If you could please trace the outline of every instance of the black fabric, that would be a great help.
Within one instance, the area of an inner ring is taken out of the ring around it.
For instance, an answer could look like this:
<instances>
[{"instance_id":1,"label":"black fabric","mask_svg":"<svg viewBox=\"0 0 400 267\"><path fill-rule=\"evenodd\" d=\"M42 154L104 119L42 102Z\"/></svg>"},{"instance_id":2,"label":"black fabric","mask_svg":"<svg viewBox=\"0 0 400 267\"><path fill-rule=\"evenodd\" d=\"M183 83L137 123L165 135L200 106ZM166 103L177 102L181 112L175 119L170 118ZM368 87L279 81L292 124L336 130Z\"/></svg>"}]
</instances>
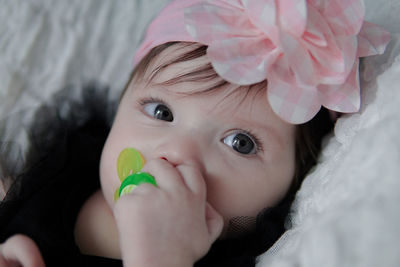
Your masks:
<instances>
[{"instance_id":1,"label":"black fabric","mask_svg":"<svg viewBox=\"0 0 400 267\"><path fill-rule=\"evenodd\" d=\"M122 266L122 261L82 255L74 241L74 227L79 210L90 195L100 188L99 179L99 161L103 145L109 131L105 109L107 99L103 93L102 98L95 94L94 88L86 88L83 102L74 102L68 103L68 116L62 115L61 107L66 107L64 101L71 100L60 94L48 105L41 108L34 117L34 123L30 130L30 140L32 144L28 157L27 163L31 165L27 171L18 177L4 200L0 205L0 243L5 241L9 237L18 233L24 234L32 238L38 246L48 267L57 266Z\"/></svg>"},{"instance_id":2,"label":"black fabric","mask_svg":"<svg viewBox=\"0 0 400 267\"><path fill-rule=\"evenodd\" d=\"M269 249L285 231L285 220L293 200L293 196L289 195L276 206L266 209L257 216L256 226L253 231L242 236L232 239L223 239L215 242L207 255L196 263L194 267L244 267L255 266L257 257Z\"/></svg>"},{"instance_id":3,"label":"black fabric","mask_svg":"<svg viewBox=\"0 0 400 267\"><path fill-rule=\"evenodd\" d=\"M27 170L16 178L4 201L0 203L0 243L16 233L21 233L29 236L37 243L48 267L78 266L122 266L122 261L82 255L75 243L73 234L75 222L80 209L89 196L99 189L99 161L102 149L109 130L110 115L115 110L115 106L108 104L107 89L90 86L82 89L83 95L77 99L72 97L72 88L63 89L52 101L50 105L43 106L35 116L33 125L29 128L31 146L26 160ZM287 198L276 207L263 212L258 216L255 231L244 236L234 239L219 240L211 248L209 253L202 259L196 263L194 267L255 266L257 256L266 251L280 236L284 230L284 221L289 209L292 198Z\"/></svg>"}]
</instances>

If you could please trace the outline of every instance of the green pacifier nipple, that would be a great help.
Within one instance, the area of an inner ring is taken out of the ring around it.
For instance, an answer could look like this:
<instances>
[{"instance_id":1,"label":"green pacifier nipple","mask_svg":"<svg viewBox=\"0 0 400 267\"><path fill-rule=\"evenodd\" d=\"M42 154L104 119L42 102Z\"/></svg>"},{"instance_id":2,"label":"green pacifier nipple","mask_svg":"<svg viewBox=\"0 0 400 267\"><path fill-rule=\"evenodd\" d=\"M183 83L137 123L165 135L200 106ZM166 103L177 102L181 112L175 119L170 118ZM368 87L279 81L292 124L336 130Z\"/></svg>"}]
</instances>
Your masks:
<instances>
[{"instance_id":1,"label":"green pacifier nipple","mask_svg":"<svg viewBox=\"0 0 400 267\"><path fill-rule=\"evenodd\" d=\"M140 172L145 163L145 159L144 158L139 151L133 148L127 148L120 152L117 162L117 170L118 176L121 182L121 186L115 191L114 199L117 200L120 196L131 193L137 186L143 183L149 183L158 186L153 176L149 174L144 172Z\"/></svg>"}]
</instances>

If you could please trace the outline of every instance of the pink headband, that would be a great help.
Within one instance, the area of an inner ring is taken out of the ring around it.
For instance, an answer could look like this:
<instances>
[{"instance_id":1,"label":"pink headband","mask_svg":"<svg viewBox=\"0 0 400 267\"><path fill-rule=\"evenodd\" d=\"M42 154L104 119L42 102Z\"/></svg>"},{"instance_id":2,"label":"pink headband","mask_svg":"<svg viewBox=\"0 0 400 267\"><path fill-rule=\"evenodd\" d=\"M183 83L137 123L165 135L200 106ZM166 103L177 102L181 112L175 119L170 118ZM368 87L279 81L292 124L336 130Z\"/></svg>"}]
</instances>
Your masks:
<instances>
[{"instance_id":1,"label":"pink headband","mask_svg":"<svg viewBox=\"0 0 400 267\"><path fill-rule=\"evenodd\" d=\"M250 85L268 79L267 97L272 108L284 121L296 124L306 122L314 117L322 106L337 112L355 112L359 110L360 104L359 71L359 58L383 53L391 37L388 32L376 25L363 21L365 8L362 0L180 0L174 0L164 8L149 26L145 39L135 56L135 65L153 48L164 43L175 41L198 42L208 46L207 54L216 72L227 81L239 85Z\"/></svg>"}]
</instances>

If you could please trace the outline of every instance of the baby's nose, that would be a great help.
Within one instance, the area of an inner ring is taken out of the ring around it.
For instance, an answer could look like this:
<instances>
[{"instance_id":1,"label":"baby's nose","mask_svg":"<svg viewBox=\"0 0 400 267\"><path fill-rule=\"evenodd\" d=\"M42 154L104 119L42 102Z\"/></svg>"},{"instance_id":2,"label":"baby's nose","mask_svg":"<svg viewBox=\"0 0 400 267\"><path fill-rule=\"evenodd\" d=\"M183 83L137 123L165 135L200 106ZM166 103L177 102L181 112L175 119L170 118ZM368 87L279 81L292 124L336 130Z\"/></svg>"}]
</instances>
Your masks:
<instances>
[{"instance_id":1,"label":"baby's nose","mask_svg":"<svg viewBox=\"0 0 400 267\"><path fill-rule=\"evenodd\" d=\"M201 158L201 148L199 144L199 140L196 140L195 137L189 136L185 136L181 135L181 136L173 138L173 140L167 140L159 145L156 149L156 157L166 160L174 166L177 166L183 164L194 164L199 165Z\"/></svg>"}]
</instances>

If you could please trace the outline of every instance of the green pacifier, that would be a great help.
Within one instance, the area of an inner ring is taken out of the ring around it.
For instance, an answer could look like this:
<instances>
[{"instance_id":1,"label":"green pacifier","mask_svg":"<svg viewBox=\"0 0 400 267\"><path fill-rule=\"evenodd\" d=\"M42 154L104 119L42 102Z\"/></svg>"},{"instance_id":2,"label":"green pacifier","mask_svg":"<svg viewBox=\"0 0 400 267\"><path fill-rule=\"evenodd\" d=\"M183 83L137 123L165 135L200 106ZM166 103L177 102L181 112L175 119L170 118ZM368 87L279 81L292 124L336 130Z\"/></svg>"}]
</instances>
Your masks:
<instances>
[{"instance_id":1,"label":"green pacifier","mask_svg":"<svg viewBox=\"0 0 400 267\"><path fill-rule=\"evenodd\" d=\"M117 163L117 170L118 176L121 182L121 186L115 191L114 200L118 200L120 196L131 193L138 185L145 183L149 183L158 186L153 176L145 172L140 172L145 163L145 159L144 158L139 151L133 148L127 148L122 150L118 158Z\"/></svg>"}]
</instances>

